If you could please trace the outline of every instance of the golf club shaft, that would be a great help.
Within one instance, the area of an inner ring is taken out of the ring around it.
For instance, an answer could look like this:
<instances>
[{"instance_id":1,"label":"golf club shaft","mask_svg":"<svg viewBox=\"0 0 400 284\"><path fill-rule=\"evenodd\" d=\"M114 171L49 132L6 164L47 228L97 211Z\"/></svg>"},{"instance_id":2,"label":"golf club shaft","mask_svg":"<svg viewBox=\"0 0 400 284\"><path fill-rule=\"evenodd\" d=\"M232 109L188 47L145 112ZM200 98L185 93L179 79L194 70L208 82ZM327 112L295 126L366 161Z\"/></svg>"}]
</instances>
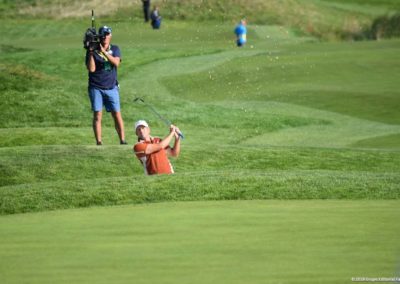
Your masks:
<instances>
[{"instance_id":1,"label":"golf club shaft","mask_svg":"<svg viewBox=\"0 0 400 284\"><path fill-rule=\"evenodd\" d=\"M156 116L164 122L167 127L169 127L173 124L167 119L166 119L160 114L150 105L145 102L144 101L143 99L139 98L138 98L134 101L139 100L147 106ZM178 131L177 130L177 134L183 139L184 139L184 136L182 132Z\"/></svg>"}]
</instances>

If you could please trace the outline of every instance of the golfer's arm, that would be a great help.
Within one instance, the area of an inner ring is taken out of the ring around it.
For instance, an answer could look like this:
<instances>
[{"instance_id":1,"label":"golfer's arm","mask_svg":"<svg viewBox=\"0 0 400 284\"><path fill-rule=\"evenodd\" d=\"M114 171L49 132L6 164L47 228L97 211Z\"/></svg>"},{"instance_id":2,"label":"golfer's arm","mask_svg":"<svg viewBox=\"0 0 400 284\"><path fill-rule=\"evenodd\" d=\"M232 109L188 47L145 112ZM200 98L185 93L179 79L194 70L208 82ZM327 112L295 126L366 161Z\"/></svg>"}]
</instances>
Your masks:
<instances>
[{"instance_id":1,"label":"golfer's arm","mask_svg":"<svg viewBox=\"0 0 400 284\"><path fill-rule=\"evenodd\" d=\"M171 150L170 152L171 156L176 157L178 157L180 153L180 139L179 135L177 139L176 137L175 140L174 146Z\"/></svg>"},{"instance_id":2,"label":"golfer's arm","mask_svg":"<svg viewBox=\"0 0 400 284\"><path fill-rule=\"evenodd\" d=\"M94 56L93 54L89 54L88 57L87 67L88 71L92 73L96 71L96 67L95 63Z\"/></svg>"},{"instance_id":3,"label":"golfer's arm","mask_svg":"<svg viewBox=\"0 0 400 284\"><path fill-rule=\"evenodd\" d=\"M166 148L169 144L171 140L174 135L174 134L172 131L170 134L163 139L160 143L156 144L148 144L147 148L146 146L145 154L150 154L161 150L162 149Z\"/></svg>"}]
</instances>

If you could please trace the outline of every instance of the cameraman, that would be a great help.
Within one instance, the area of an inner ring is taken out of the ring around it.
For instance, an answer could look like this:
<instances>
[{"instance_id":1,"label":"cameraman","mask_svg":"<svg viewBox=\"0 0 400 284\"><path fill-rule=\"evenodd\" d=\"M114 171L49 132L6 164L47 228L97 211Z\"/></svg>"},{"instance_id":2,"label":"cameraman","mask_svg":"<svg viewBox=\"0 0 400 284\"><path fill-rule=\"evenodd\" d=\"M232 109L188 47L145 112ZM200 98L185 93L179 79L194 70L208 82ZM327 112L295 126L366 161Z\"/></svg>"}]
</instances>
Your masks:
<instances>
[{"instance_id":1,"label":"cameraman","mask_svg":"<svg viewBox=\"0 0 400 284\"><path fill-rule=\"evenodd\" d=\"M104 26L99 29L100 44L97 46L92 46L87 50L86 57L86 65L89 72L89 82L88 91L93 113L93 126L94 134L96 139L97 145L102 145L102 127L101 123L102 119L102 110L104 105L107 112L111 112L120 141L120 144L128 144L125 140L124 126L120 110L119 89L117 78L117 68L120 64L121 60L121 54L118 46L110 44L112 35L112 31L110 27Z\"/></svg>"}]
</instances>

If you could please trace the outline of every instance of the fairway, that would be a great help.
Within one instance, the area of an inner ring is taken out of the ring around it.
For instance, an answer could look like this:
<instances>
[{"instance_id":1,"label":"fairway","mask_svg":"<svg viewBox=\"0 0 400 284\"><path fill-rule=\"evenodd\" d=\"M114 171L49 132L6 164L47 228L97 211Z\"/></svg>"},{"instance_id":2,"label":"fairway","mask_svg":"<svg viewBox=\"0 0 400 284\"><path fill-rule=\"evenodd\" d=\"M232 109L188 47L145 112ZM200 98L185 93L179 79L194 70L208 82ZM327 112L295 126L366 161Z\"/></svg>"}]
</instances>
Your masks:
<instances>
[{"instance_id":1,"label":"fairway","mask_svg":"<svg viewBox=\"0 0 400 284\"><path fill-rule=\"evenodd\" d=\"M400 7L398 0L290 0L152 1L160 4L163 21L161 30L152 30L147 23L143 23L141 1L103 1L100 9L96 0L0 1L2 40L0 44L0 99L2 107L0 123L0 283L8 283L305 283L350 283L353 277L400 277L400 87L400 38L381 23L395 26ZM112 26L112 43L120 46L122 62L118 69L122 113L128 145L121 145L109 113L103 113L103 146L96 146L92 128L92 115L87 90L88 73L84 63L85 51L82 47L82 35L90 25L90 5L96 6L96 26ZM134 101L139 97L178 126L185 135L179 158L171 160L175 175L146 176L131 148L138 141L132 126L141 118L150 123L152 136L164 137L168 130L162 121L147 107ZM241 48L236 47L233 28L245 14L248 21L248 42Z\"/></svg>"},{"instance_id":2,"label":"fairway","mask_svg":"<svg viewBox=\"0 0 400 284\"><path fill-rule=\"evenodd\" d=\"M400 245L397 238L400 233L400 205L397 201L226 201L214 202L165 203L148 205L82 209L7 216L0 216L0 258L2 262L0 269L3 283L24 283L28 278L30 283L255 283L350 283L352 277L393 277L398 273Z\"/></svg>"}]
</instances>

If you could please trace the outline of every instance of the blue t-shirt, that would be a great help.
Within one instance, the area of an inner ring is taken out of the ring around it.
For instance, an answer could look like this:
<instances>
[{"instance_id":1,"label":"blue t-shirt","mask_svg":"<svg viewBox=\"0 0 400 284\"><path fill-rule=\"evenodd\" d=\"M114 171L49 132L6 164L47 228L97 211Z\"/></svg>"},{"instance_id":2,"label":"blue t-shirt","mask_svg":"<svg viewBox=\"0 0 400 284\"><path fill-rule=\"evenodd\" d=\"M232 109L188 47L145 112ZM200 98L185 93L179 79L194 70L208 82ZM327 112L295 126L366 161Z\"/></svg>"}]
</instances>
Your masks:
<instances>
[{"instance_id":1,"label":"blue t-shirt","mask_svg":"<svg viewBox=\"0 0 400 284\"><path fill-rule=\"evenodd\" d=\"M101 89L112 89L118 84L117 79L117 68L112 64L109 61L101 52L95 51L93 54L95 62L96 68L95 72L89 72L89 87L95 87ZM121 55L119 47L115 45L110 45L108 52L112 56L121 58ZM86 55L86 63L89 59L89 52Z\"/></svg>"},{"instance_id":2,"label":"blue t-shirt","mask_svg":"<svg viewBox=\"0 0 400 284\"><path fill-rule=\"evenodd\" d=\"M245 43L247 40L246 36L247 32L247 31L246 27L242 24L238 24L240 25L236 26L235 31L234 31L238 38L238 41L242 42L240 43Z\"/></svg>"}]
</instances>

